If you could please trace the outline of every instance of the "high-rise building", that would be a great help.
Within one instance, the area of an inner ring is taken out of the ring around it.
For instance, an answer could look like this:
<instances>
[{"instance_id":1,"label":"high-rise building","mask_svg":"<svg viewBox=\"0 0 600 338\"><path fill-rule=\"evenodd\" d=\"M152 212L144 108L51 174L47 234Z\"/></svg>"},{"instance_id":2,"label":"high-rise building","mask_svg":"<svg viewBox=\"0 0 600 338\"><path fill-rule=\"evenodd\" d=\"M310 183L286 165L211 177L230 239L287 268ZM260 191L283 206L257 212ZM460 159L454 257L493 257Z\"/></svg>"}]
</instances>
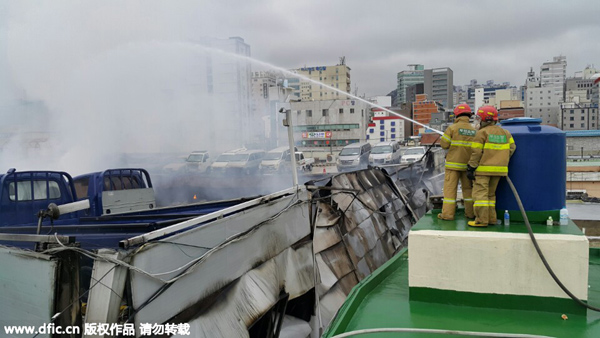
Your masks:
<instances>
[{"instance_id":1,"label":"high-rise building","mask_svg":"<svg viewBox=\"0 0 600 338\"><path fill-rule=\"evenodd\" d=\"M536 77L535 73L532 69L528 72L528 76L526 81L525 102L526 115L528 116L542 119L542 123L558 126L560 126L559 120L561 110L560 103L564 102L564 87L566 75L566 66L567 64L565 56L554 57L553 61L543 63L540 69L540 76Z\"/></svg>"},{"instance_id":2,"label":"high-rise building","mask_svg":"<svg viewBox=\"0 0 600 338\"><path fill-rule=\"evenodd\" d=\"M406 88L412 85L424 83L424 66L419 64L412 64L408 66L409 70L402 71L397 74L397 89L398 93L397 104L398 106L403 103L407 102L406 92Z\"/></svg>"},{"instance_id":3,"label":"high-rise building","mask_svg":"<svg viewBox=\"0 0 600 338\"><path fill-rule=\"evenodd\" d=\"M598 105L591 103L584 103L566 102L560 104L562 125L558 127L564 130L593 130L600 129L598 124L599 122L599 118Z\"/></svg>"},{"instance_id":4,"label":"high-rise building","mask_svg":"<svg viewBox=\"0 0 600 338\"><path fill-rule=\"evenodd\" d=\"M447 109L454 109L453 87L453 71L449 68L444 68L424 69L424 92L427 94L429 99L440 103Z\"/></svg>"},{"instance_id":5,"label":"high-rise building","mask_svg":"<svg viewBox=\"0 0 600 338\"><path fill-rule=\"evenodd\" d=\"M250 61L242 58L230 57L215 53L208 53L205 58L205 89L218 114L207 114L207 124L212 126L209 130L209 144L205 147L220 150L224 150L240 146L239 141L245 142L250 139L251 129L243 127L250 124L251 68ZM250 57L250 46L240 37L231 37L227 39L204 38L199 41L202 45L242 56ZM227 140L231 140L231 145Z\"/></svg>"},{"instance_id":6,"label":"high-rise building","mask_svg":"<svg viewBox=\"0 0 600 338\"><path fill-rule=\"evenodd\" d=\"M322 85L299 78L299 90L292 93L299 97L301 101L334 100L345 100L350 98L342 93L350 93L351 87L351 76L350 74L351 68L346 65L343 59L339 65L332 66L304 67L293 71L299 74L309 78L323 83L336 89L333 90ZM337 90L342 90L341 93Z\"/></svg>"}]
</instances>

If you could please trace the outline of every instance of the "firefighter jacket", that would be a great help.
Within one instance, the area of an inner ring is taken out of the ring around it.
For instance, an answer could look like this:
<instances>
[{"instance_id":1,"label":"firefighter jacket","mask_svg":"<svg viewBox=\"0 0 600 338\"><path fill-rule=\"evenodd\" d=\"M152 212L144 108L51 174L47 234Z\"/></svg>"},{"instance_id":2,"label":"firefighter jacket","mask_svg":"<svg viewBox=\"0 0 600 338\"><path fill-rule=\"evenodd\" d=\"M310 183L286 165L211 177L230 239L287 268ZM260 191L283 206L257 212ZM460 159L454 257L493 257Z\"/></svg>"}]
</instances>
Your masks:
<instances>
[{"instance_id":1,"label":"firefighter jacket","mask_svg":"<svg viewBox=\"0 0 600 338\"><path fill-rule=\"evenodd\" d=\"M472 167L476 168L475 174L489 176L507 176L508 172L508 166L509 160L516 148L515 142L510 132L494 124L480 128L476 134L472 143L472 153L468 164Z\"/></svg>"},{"instance_id":2,"label":"firefighter jacket","mask_svg":"<svg viewBox=\"0 0 600 338\"><path fill-rule=\"evenodd\" d=\"M440 143L441 147L449 150L446 156L446 161L445 165L446 169L461 171L466 171L468 162L471 156L471 149L472 141L476 133L476 131L469 122L469 116L461 116L456 118L454 123L446 129Z\"/></svg>"}]
</instances>

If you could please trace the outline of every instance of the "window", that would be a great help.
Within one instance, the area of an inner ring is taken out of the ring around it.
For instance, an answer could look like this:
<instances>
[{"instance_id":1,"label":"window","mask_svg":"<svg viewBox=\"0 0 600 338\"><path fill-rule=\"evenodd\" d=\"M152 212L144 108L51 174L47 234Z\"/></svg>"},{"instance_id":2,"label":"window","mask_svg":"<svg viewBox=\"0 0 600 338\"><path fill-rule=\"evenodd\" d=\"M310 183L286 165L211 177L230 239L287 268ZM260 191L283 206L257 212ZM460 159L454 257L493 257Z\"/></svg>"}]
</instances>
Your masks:
<instances>
[{"instance_id":1,"label":"window","mask_svg":"<svg viewBox=\"0 0 600 338\"><path fill-rule=\"evenodd\" d=\"M350 108L350 113L353 114L354 114L354 108Z\"/></svg>"},{"instance_id":2,"label":"window","mask_svg":"<svg viewBox=\"0 0 600 338\"><path fill-rule=\"evenodd\" d=\"M585 120L585 117L583 116L581 116L581 120Z\"/></svg>"},{"instance_id":3,"label":"window","mask_svg":"<svg viewBox=\"0 0 600 338\"><path fill-rule=\"evenodd\" d=\"M9 193L9 199L12 201L16 201L15 196L18 195L16 198L20 201L25 201L49 199L56 199L61 197L60 189L58 183L54 181L37 180L20 181L16 182L16 192L15 189L15 182L11 182L8 187Z\"/></svg>"},{"instance_id":4,"label":"window","mask_svg":"<svg viewBox=\"0 0 600 338\"><path fill-rule=\"evenodd\" d=\"M385 131L381 131L380 134L380 136L385 136Z\"/></svg>"},{"instance_id":5,"label":"window","mask_svg":"<svg viewBox=\"0 0 600 338\"><path fill-rule=\"evenodd\" d=\"M395 121L391 121L391 126L395 126Z\"/></svg>"},{"instance_id":6,"label":"window","mask_svg":"<svg viewBox=\"0 0 600 338\"><path fill-rule=\"evenodd\" d=\"M581 127L583 128L584 127L584 123L581 123Z\"/></svg>"},{"instance_id":7,"label":"window","mask_svg":"<svg viewBox=\"0 0 600 338\"><path fill-rule=\"evenodd\" d=\"M380 120L380 124L383 125L384 124L384 120Z\"/></svg>"},{"instance_id":8,"label":"window","mask_svg":"<svg viewBox=\"0 0 600 338\"><path fill-rule=\"evenodd\" d=\"M574 124L570 124L570 128L573 128L574 126Z\"/></svg>"},{"instance_id":9,"label":"window","mask_svg":"<svg viewBox=\"0 0 600 338\"><path fill-rule=\"evenodd\" d=\"M395 134L391 134L391 138L394 139L396 138L396 135Z\"/></svg>"},{"instance_id":10,"label":"window","mask_svg":"<svg viewBox=\"0 0 600 338\"><path fill-rule=\"evenodd\" d=\"M343 114L344 110L343 108L339 108L339 114Z\"/></svg>"},{"instance_id":11,"label":"window","mask_svg":"<svg viewBox=\"0 0 600 338\"><path fill-rule=\"evenodd\" d=\"M306 111L307 113L307 117L312 117L312 110L308 110Z\"/></svg>"},{"instance_id":12,"label":"window","mask_svg":"<svg viewBox=\"0 0 600 338\"><path fill-rule=\"evenodd\" d=\"M574 110L572 108L570 111L570 114L574 114Z\"/></svg>"},{"instance_id":13,"label":"window","mask_svg":"<svg viewBox=\"0 0 600 338\"><path fill-rule=\"evenodd\" d=\"M570 119L570 121L574 121L574 117L571 116Z\"/></svg>"},{"instance_id":14,"label":"window","mask_svg":"<svg viewBox=\"0 0 600 338\"><path fill-rule=\"evenodd\" d=\"M324 109L322 110L322 114L325 118L325 116L328 116L328 109Z\"/></svg>"},{"instance_id":15,"label":"window","mask_svg":"<svg viewBox=\"0 0 600 338\"><path fill-rule=\"evenodd\" d=\"M369 135L366 135L366 139L369 140L370 136L369 138Z\"/></svg>"},{"instance_id":16,"label":"window","mask_svg":"<svg viewBox=\"0 0 600 338\"><path fill-rule=\"evenodd\" d=\"M396 128L391 128L391 132L395 132L396 130Z\"/></svg>"},{"instance_id":17,"label":"window","mask_svg":"<svg viewBox=\"0 0 600 338\"><path fill-rule=\"evenodd\" d=\"M370 133L374 133L374 128L370 128L369 131Z\"/></svg>"},{"instance_id":18,"label":"window","mask_svg":"<svg viewBox=\"0 0 600 338\"><path fill-rule=\"evenodd\" d=\"M385 142L385 138L380 138L380 142Z\"/></svg>"},{"instance_id":19,"label":"window","mask_svg":"<svg viewBox=\"0 0 600 338\"><path fill-rule=\"evenodd\" d=\"M385 126L384 125L380 125L380 130L384 130L385 128Z\"/></svg>"}]
</instances>

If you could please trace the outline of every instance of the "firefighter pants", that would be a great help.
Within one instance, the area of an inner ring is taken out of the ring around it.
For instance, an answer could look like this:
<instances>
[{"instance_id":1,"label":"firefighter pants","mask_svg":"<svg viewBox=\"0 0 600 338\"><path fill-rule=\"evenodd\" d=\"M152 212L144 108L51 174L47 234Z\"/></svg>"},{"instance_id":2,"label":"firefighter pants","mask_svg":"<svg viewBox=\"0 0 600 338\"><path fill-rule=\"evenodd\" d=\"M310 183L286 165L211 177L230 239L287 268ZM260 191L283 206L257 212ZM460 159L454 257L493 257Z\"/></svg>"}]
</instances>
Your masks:
<instances>
[{"instance_id":1,"label":"firefighter pants","mask_svg":"<svg viewBox=\"0 0 600 338\"><path fill-rule=\"evenodd\" d=\"M495 205L496 199L495 192L501 176L489 176L477 175L473 187L474 211L476 217L475 222L477 224L486 224L496 225L496 214Z\"/></svg>"},{"instance_id":2,"label":"firefighter pants","mask_svg":"<svg viewBox=\"0 0 600 338\"><path fill-rule=\"evenodd\" d=\"M465 208L465 216L469 218L474 218L472 192L472 183L468 178L465 171L459 171L448 169L446 169L445 172L443 192L444 193L442 213L438 216L440 219L453 220L455 215L457 191L459 180L461 184Z\"/></svg>"}]
</instances>

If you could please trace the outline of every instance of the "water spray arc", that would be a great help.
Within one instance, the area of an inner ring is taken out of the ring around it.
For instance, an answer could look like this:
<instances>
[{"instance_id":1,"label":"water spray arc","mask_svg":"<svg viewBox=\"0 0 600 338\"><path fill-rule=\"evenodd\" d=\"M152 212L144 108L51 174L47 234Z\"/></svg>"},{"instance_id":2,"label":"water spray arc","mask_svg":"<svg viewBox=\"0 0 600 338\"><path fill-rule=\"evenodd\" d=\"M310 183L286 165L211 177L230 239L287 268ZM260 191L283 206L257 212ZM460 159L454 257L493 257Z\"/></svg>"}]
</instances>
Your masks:
<instances>
[{"instance_id":1,"label":"water spray arc","mask_svg":"<svg viewBox=\"0 0 600 338\"><path fill-rule=\"evenodd\" d=\"M296 77L321 86L365 103L371 106L382 110L425 128L431 130L440 135L444 135L442 131L433 128L397 113L392 111L391 110L362 98L351 94L337 88L328 85L324 83L296 73L269 63L246 56L236 54L218 49L195 44L193 46L201 49L206 52L214 52L239 59L244 60L279 71L292 77Z\"/></svg>"}]
</instances>

